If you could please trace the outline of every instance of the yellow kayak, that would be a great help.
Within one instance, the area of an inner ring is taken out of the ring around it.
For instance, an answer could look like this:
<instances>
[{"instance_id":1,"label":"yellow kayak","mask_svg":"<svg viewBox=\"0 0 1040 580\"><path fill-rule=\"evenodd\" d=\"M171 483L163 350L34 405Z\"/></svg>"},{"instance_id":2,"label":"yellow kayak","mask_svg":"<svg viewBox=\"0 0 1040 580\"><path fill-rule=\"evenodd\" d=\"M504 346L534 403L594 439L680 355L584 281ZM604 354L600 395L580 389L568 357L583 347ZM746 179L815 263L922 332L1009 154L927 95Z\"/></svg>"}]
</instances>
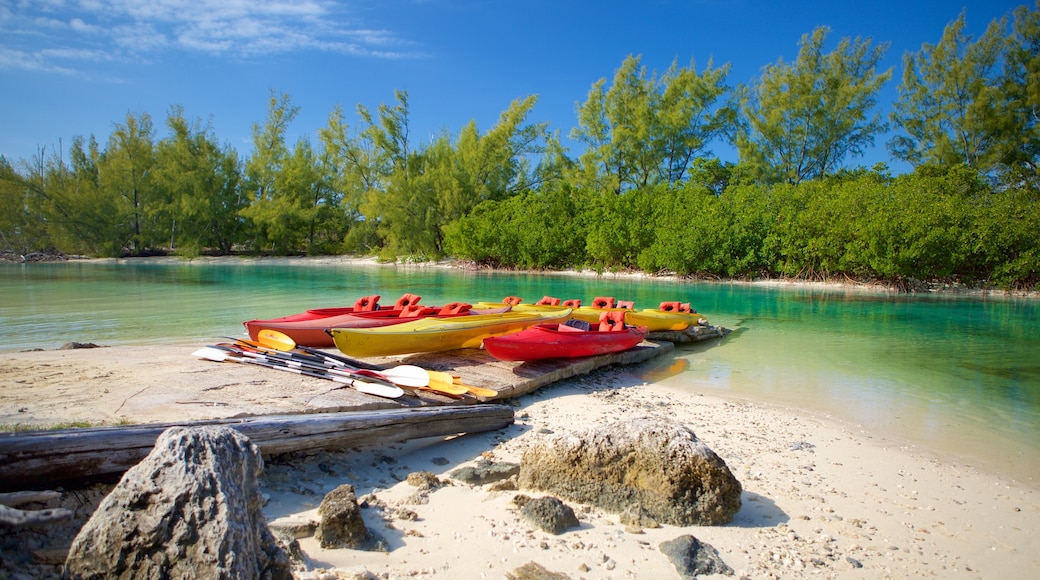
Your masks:
<instances>
[{"instance_id":1,"label":"yellow kayak","mask_svg":"<svg viewBox=\"0 0 1040 580\"><path fill-rule=\"evenodd\" d=\"M558 313L566 310L570 313L573 309L567 306L530 304L526 303L512 304L510 312L521 312L554 313ZM475 304L473 308L480 309L484 309L502 307L504 303L498 302L491 302L483 301Z\"/></svg>"},{"instance_id":2,"label":"yellow kayak","mask_svg":"<svg viewBox=\"0 0 1040 580\"><path fill-rule=\"evenodd\" d=\"M572 317L594 324L599 322L601 314L605 312L624 312L626 324L634 326L646 326L649 332L655 332L683 330L692 324L697 324L698 314L665 311L657 309L648 309L638 310L622 308L598 308L584 306L573 310Z\"/></svg>"},{"instance_id":3,"label":"yellow kayak","mask_svg":"<svg viewBox=\"0 0 1040 580\"><path fill-rule=\"evenodd\" d=\"M518 332L535 324L564 322L570 317L572 309L564 308L546 312L518 312L437 319L423 319L384 327L364 328L333 328L328 330L337 348L347 355L358 357L385 356L418 352L434 352L464 348L479 348L484 338Z\"/></svg>"}]
</instances>

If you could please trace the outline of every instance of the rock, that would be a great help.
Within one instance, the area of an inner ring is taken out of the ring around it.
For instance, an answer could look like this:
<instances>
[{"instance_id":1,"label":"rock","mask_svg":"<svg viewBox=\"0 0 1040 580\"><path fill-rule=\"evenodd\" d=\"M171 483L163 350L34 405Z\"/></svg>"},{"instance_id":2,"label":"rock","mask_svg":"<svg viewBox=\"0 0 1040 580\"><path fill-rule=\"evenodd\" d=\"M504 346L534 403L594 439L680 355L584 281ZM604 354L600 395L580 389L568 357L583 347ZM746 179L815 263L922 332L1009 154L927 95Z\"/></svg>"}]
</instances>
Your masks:
<instances>
[{"instance_id":1,"label":"rock","mask_svg":"<svg viewBox=\"0 0 1040 580\"><path fill-rule=\"evenodd\" d=\"M620 514L619 520L621 524L637 528L649 528L651 529L660 527L660 524L652 517L638 504L632 504Z\"/></svg>"},{"instance_id":2,"label":"rock","mask_svg":"<svg viewBox=\"0 0 1040 580\"><path fill-rule=\"evenodd\" d=\"M525 496L519 496L513 500L520 508L521 515L531 524L547 532L558 535L569 529L580 525L578 520L572 509L556 497L545 497L532 499Z\"/></svg>"},{"instance_id":3,"label":"rock","mask_svg":"<svg viewBox=\"0 0 1040 580\"><path fill-rule=\"evenodd\" d=\"M483 485L503 480L518 474L520 471L520 465L504 462L494 462L483 459L477 461L475 467L464 467L456 470L449 475L454 478L471 485Z\"/></svg>"},{"instance_id":4,"label":"rock","mask_svg":"<svg viewBox=\"0 0 1040 580\"><path fill-rule=\"evenodd\" d=\"M522 458L519 479L520 488L546 491L570 500L592 505L617 513L638 503L653 520L677 526L700 525L721 525L730 521L740 508L742 487L721 458L705 445L686 426L657 418L642 418L618 422L570 434L554 434L539 439L525 451Z\"/></svg>"},{"instance_id":5,"label":"rock","mask_svg":"<svg viewBox=\"0 0 1040 580\"><path fill-rule=\"evenodd\" d=\"M675 567L681 579L694 578L699 575L723 574L728 575L733 575L735 571L724 562L716 549L708 544L701 542L691 535L684 535L674 539L661 543L659 547L660 551L665 554Z\"/></svg>"},{"instance_id":6,"label":"rock","mask_svg":"<svg viewBox=\"0 0 1040 580\"><path fill-rule=\"evenodd\" d=\"M82 343L72 341L74 342L68 342L63 344L58 350L66 350L83 349L100 348L100 346L94 343Z\"/></svg>"},{"instance_id":7,"label":"rock","mask_svg":"<svg viewBox=\"0 0 1040 580\"><path fill-rule=\"evenodd\" d=\"M565 574L553 572L534 562L529 562L516 569L505 574L506 580L570 580L570 577Z\"/></svg>"},{"instance_id":8,"label":"rock","mask_svg":"<svg viewBox=\"0 0 1040 580\"><path fill-rule=\"evenodd\" d=\"M249 439L229 427L211 426L195 428L174 427L160 434L151 453L125 473L73 540L65 566L68 578L184 578L189 577L291 579L290 561L269 529L261 509L262 501L256 478L264 466L258 449Z\"/></svg>"},{"instance_id":9,"label":"rock","mask_svg":"<svg viewBox=\"0 0 1040 580\"><path fill-rule=\"evenodd\" d=\"M361 548L369 543L373 539L362 518L355 494L354 487L349 484L342 484L325 496L318 509L320 519L315 535L322 548Z\"/></svg>"},{"instance_id":10,"label":"rock","mask_svg":"<svg viewBox=\"0 0 1040 580\"><path fill-rule=\"evenodd\" d=\"M426 471L421 471L417 472L411 472L406 476L406 480L409 485L419 488L421 490L432 490L440 487L444 484L432 472Z\"/></svg>"}]
</instances>

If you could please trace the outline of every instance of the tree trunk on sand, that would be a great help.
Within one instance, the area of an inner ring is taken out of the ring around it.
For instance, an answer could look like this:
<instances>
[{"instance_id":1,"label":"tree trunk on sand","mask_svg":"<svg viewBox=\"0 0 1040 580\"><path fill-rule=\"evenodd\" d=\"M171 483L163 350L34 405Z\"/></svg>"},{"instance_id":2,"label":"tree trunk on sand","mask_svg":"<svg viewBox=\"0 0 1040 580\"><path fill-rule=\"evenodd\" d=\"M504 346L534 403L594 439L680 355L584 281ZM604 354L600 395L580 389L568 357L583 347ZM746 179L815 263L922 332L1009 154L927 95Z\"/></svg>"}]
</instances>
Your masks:
<instances>
[{"instance_id":1,"label":"tree trunk on sand","mask_svg":"<svg viewBox=\"0 0 1040 580\"><path fill-rule=\"evenodd\" d=\"M158 436L172 426L226 425L242 433L257 445L265 456L319 449L335 449L403 441L410 439L496 430L513 424L513 408L500 405L467 405L332 413L267 416L185 423L154 424L0 434L0 491L40 488L62 482L118 476L137 463L151 451Z\"/></svg>"}]
</instances>

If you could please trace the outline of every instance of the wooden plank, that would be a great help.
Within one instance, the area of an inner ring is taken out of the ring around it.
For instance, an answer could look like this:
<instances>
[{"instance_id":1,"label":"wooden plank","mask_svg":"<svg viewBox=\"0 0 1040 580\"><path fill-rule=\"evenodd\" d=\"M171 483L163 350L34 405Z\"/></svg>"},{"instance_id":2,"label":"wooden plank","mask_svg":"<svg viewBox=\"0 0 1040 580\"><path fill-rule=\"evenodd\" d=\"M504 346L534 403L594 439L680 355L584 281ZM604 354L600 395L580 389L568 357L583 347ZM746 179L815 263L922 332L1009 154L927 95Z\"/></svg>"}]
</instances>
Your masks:
<instances>
[{"instance_id":1,"label":"wooden plank","mask_svg":"<svg viewBox=\"0 0 1040 580\"><path fill-rule=\"evenodd\" d=\"M169 427L179 426L227 425L251 438L264 455L320 449L334 449L402 441L416 438L495 430L513 424L513 408L501 405L463 405L295 415L263 416L235 419L0 434L0 491L38 488L57 482L117 476L133 466L150 452L157 437Z\"/></svg>"},{"instance_id":2,"label":"wooden plank","mask_svg":"<svg viewBox=\"0 0 1040 580\"><path fill-rule=\"evenodd\" d=\"M633 348L619 353L568 359L551 359L525 362L513 361L499 361L482 349L463 349L443 352L418 354L392 359L377 359L384 364L414 364L433 370L449 371L460 376L463 383L495 390L499 394L487 400L499 400L512 398L527 394L559 381L611 365L634 365L673 352L674 344L670 342L657 342L647 340Z\"/></svg>"}]
</instances>

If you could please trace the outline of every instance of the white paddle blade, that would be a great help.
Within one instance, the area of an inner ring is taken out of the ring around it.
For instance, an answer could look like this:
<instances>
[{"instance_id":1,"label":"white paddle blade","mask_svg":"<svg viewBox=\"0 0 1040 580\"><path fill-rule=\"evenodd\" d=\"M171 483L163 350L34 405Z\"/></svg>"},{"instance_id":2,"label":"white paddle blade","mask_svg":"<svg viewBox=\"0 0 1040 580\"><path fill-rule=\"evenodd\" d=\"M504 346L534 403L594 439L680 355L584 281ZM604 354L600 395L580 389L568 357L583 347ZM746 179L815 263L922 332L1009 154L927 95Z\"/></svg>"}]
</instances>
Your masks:
<instances>
[{"instance_id":1,"label":"white paddle blade","mask_svg":"<svg viewBox=\"0 0 1040 580\"><path fill-rule=\"evenodd\" d=\"M403 396L404 392L401 388L368 383L355 379L351 385L358 391L363 393L386 398L397 398Z\"/></svg>"},{"instance_id":2,"label":"white paddle blade","mask_svg":"<svg viewBox=\"0 0 1040 580\"><path fill-rule=\"evenodd\" d=\"M406 386L415 387L423 387L428 386L431 378L430 373L424 369L415 365L399 365L378 372L385 376L393 382Z\"/></svg>"},{"instance_id":3,"label":"white paddle blade","mask_svg":"<svg viewBox=\"0 0 1040 580\"><path fill-rule=\"evenodd\" d=\"M227 353L218 349L211 347L204 347L193 352L192 356L202 359L218 362L222 362L228 359Z\"/></svg>"}]
</instances>

